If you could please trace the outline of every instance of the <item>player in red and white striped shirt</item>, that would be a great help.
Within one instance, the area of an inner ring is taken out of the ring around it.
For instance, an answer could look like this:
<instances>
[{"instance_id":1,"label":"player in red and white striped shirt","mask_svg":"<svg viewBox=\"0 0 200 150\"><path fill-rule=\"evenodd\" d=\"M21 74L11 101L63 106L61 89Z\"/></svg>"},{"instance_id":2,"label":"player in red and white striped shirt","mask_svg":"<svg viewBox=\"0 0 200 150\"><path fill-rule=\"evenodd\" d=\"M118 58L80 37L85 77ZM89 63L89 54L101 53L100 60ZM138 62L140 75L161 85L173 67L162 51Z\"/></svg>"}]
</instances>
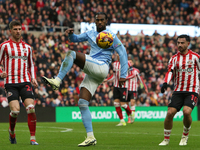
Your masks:
<instances>
[{"instance_id":1,"label":"player in red and white striped shirt","mask_svg":"<svg viewBox=\"0 0 200 150\"><path fill-rule=\"evenodd\" d=\"M128 90L128 101L130 101L131 109L133 113L132 114L133 117L135 117L135 101L137 97L138 84L138 80L142 83L145 89L145 92L148 93L148 90L146 84L145 84L143 79L140 75L139 73L140 73L138 69L133 67L133 62L132 60L128 60L129 67L128 72L128 76L125 78L127 79L126 83L125 83ZM133 120L134 122L134 118L131 122L131 118L129 118L128 123L132 123Z\"/></svg>"},{"instance_id":2,"label":"player in red and white striped shirt","mask_svg":"<svg viewBox=\"0 0 200 150\"><path fill-rule=\"evenodd\" d=\"M182 137L180 142L179 145L187 145L188 136L192 121L191 114L194 107L197 103L198 99L199 87L198 72L200 69L200 55L192 51L187 48L189 46L190 42L190 37L186 35L180 35L177 39L177 44L179 52L171 57L170 61L169 59L168 71L165 77L163 87L162 85L161 92L164 93L167 88L167 85L174 76L174 80L175 88L172 97L172 98L168 105L168 110L167 115L164 122L164 140L158 145L168 145L171 131L173 123L173 118L176 113L183 107L183 113L184 117L183 120L184 128Z\"/></svg>"},{"instance_id":3,"label":"player in red and white striped shirt","mask_svg":"<svg viewBox=\"0 0 200 150\"><path fill-rule=\"evenodd\" d=\"M17 21L12 21L9 25L10 30L11 34L11 38L5 42L0 45L0 61L3 65L4 70L0 77L6 78L4 80L7 97L11 111L9 115L9 130L10 140L11 144L16 144L15 131L15 127L18 115L20 111L20 107L19 102L20 98L21 98L26 108L28 116L28 125L30 132L31 137L30 140L31 145L37 145L39 144L35 141L36 119L34 104L34 96L31 83L37 88L38 84L36 80L36 76L32 56L32 51L30 46L21 40L21 36L22 28L21 23Z\"/></svg>"},{"instance_id":4,"label":"player in red and white striped shirt","mask_svg":"<svg viewBox=\"0 0 200 150\"><path fill-rule=\"evenodd\" d=\"M132 112L128 104L131 101L129 100L128 102L127 98L128 94L128 90L126 86L126 83L120 87L119 85L120 71L120 66L119 57L117 53L116 55L117 59L118 60L113 63L113 74L108 78L103 81L109 81L114 80L114 91L113 95L114 101L114 105L117 113L120 119L120 123L116 125L119 126L126 126L126 123L123 117L121 107L125 109L127 114L132 121L133 123L134 119L134 115L132 118ZM130 63L128 63L128 64L130 68Z\"/></svg>"}]
</instances>

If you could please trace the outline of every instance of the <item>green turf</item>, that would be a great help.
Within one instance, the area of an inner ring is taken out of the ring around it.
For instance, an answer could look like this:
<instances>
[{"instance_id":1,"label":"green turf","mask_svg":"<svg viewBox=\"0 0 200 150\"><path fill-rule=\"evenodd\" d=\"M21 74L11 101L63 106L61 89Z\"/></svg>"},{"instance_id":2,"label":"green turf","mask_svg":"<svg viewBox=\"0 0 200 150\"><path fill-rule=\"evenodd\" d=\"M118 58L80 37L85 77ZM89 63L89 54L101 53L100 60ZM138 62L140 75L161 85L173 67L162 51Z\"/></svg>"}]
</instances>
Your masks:
<instances>
[{"instance_id":1,"label":"green turf","mask_svg":"<svg viewBox=\"0 0 200 150\"><path fill-rule=\"evenodd\" d=\"M97 140L97 145L88 147L77 147L77 144L81 143L85 138L86 134L82 123L37 123L37 131L36 135L37 141L40 145L30 145L29 142L29 137L30 139L27 123L17 123L16 128L16 132L17 144L10 145L8 138L8 123L0 123L0 150L71 150L84 149L91 150L89 149L102 150L160 150L190 150L194 150L200 149L200 129L199 131L200 122L196 121L197 122L193 122L191 130L189 136L188 145L182 147L178 145L181 138L183 127L182 122L174 122L174 126L171 134L170 143L168 146L157 146L163 139L163 122L136 122L132 124L128 124L124 127L116 127L117 122L101 123L93 123L94 132Z\"/></svg>"}]
</instances>

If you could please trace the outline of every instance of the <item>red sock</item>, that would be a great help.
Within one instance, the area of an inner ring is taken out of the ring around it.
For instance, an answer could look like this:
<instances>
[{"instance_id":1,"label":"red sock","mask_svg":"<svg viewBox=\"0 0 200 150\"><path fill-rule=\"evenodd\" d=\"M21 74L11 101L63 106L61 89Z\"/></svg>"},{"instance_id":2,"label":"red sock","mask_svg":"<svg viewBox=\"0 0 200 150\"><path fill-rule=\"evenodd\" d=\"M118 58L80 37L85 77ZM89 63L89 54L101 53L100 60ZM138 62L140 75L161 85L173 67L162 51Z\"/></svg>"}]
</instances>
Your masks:
<instances>
[{"instance_id":1,"label":"red sock","mask_svg":"<svg viewBox=\"0 0 200 150\"><path fill-rule=\"evenodd\" d=\"M128 116L130 115L132 111L131 110L129 106L128 104L126 108L123 109L125 109Z\"/></svg>"},{"instance_id":2,"label":"red sock","mask_svg":"<svg viewBox=\"0 0 200 150\"><path fill-rule=\"evenodd\" d=\"M36 114L34 113L29 113L28 116L28 126L30 131L30 135L33 136L35 136L36 128Z\"/></svg>"},{"instance_id":3,"label":"red sock","mask_svg":"<svg viewBox=\"0 0 200 150\"><path fill-rule=\"evenodd\" d=\"M9 127L10 131L14 131L15 129L15 127L17 119L16 117L12 117L9 113Z\"/></svg>"},{"instance_id":4,"label":"red sock","mask_svg":"<svg viewBox=\"0 0 200 150\"><path fill-rule=\"evenodd\" d=\"M11 117L13 116L9 115L9 126L10 134L12 138L15 138L15 132L14 134L15 127L17 120L17 118L15 117Z\"/></svg>"},{"instance_id":5,"label":"red sock","mask_svg":"<svg viewBox=\"0 0 200 150\"><path fill-rule=\"evenodd\" d=\"M115 107L117 113L120 119L120 120L124 118L123 117L121 107Z\"/></svg>"}]
</instances>

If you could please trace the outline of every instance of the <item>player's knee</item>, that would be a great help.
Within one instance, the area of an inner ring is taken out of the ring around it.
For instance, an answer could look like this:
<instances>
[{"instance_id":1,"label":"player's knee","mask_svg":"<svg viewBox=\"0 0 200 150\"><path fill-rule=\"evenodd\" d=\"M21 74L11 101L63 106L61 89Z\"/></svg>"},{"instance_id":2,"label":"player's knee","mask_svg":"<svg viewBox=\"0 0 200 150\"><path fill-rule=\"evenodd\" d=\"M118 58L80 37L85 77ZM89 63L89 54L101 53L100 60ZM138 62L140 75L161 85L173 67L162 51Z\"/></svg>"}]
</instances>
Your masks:
<instances>
[{"instance_id":1,"label":"player's knee","mask_svg":"<svg viewBox=\"0 0 200 150\"><path fill-rule=\"evenodd\" d=\"M114 106L116 107L120 107L120 103L118 102L114 102Z\"/></svg>"},{"instance_id":2,"label":"player's knee","mask_svg":"<svg viewBox=\"0 0 200 150\"><path fill-rule=\"evenodd\" d=\"M183 112L184 116L190 116L191 115L191 111L189 110L183 109Z\"/></svg>"},{"instance_id":3,"label":"player's knee","mask_svg":"<svg viewBox=\"0 0 200 150\"><path fill-rule=\"evenodd\" d=\"M69 50L66 54L65 58L67 59L69 57L73 57L71 58L76 59L76 52L71 50Z\"/></svg>"},{"instance_id":4,"label":"player's knee","mask_svg":"<svg viewBox=\"0 0 200 150\"><path fill-rule=\"evenodd\" d=\"M78 104L79 107L88 107L89 103L88 101L83 99L79 99Z\"/></svg>"},{"instance_id":5,"label":"player's knee","mask_svg":"<svg viewBox=\"0 0 200 150\"><path fill-rule=\"evenodd\" d=\"M168 111L167 114L168 119L169 118L173 118L175 114L176 113L172 111Z\"/></svg>"},{"instance_id":6,"label":"player's knee","mask_svg":"<svg viewBox=\"0 0 200 150\"><path fill-rule=\"evenodd\" d=\"M28 114L31 113L35 113L35 108L33 104L31 104L27 106L26 109L26 110Z\"/></svg>"},{"instance_id":7,"label":"player's knee","mask_svg":"<svg viewBox=\"0 0 200 150\"><path fill-rule=\"evenodd\" d=\"M11 109L10 115L11 117L16 118L18 117L16 116L18 116L20 111L12 111Z\"/></svg>"}]
</instances>

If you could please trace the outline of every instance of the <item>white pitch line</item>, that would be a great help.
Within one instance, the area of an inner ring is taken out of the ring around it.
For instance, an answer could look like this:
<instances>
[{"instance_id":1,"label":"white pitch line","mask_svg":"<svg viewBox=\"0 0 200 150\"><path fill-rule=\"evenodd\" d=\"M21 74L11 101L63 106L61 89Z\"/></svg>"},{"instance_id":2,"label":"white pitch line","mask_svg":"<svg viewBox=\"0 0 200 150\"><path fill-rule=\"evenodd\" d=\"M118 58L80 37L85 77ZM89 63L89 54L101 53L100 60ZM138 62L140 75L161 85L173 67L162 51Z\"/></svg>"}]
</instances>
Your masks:
<instances>
[{"instance_id":1,"label":"white pitch line","mask_svg":"<svg viewBox=\"0 0 200 150\"><path fill-rule=\"evenodd\" d=\"M36 130L38 128L45 128L46 129L47 128L58 129L63 130L59 132L62 132L69 132L73 130L74 129L69 128L57 127L52 127L40 126L36 126ZM41 132L57 132L59 131L47 131L41 130L43 131L38 131ZM16 131L28 132L28 130L18 130ZM0 128L0 131L6 131L6 132L9 130L1 130ZM29 128L27 126L19 126L22 127L26 127Z\"/></svg>"}]
</instances>

